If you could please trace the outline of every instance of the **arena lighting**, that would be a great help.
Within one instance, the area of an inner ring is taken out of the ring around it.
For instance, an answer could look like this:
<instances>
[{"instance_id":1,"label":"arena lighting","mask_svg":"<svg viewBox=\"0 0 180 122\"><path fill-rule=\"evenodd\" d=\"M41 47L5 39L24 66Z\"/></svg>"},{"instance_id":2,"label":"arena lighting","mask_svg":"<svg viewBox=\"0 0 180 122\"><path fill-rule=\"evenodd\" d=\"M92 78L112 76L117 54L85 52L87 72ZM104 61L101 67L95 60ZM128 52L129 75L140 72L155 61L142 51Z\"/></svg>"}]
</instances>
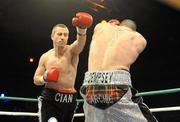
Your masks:
<instances>
[{"instance_id":1,"label":"arena lighting","mask_svg":"<svg viewBox=\"0 0 180 122\"><path fill-rule=\"evenodd\" d=\"M157 0L165 4L167 4L167 5L172 7L180 11L180 0Z\"/></svg>"},{"instance_id":2,"label":"arena lighting","mask_svg":"<svg viewBox=\"0 0 180 122\"><path fill-rule=\"evenodd\" d=\"M34 61L33 58L30 58L29 61L32 62Z\"/></svg>"},{"instance_id":3,"label":"arena lighting","mask_svg":"<svg viewBox=\"0 0 180 122\"><path fill-rule=\"evenodd\" d=\"M1 93L1 97L4 97L6 95L3 93Z\"/></svg>"},{"instance_id":4,"label":"arena lighting","mask_svg":"<svg viewBox=\"0 0 180 122\"><path fill-rule=\"evenodd\" d=\"M34 58L32 57L30 57L29 60L30 63L33 63L34 62Z\"/></svg>"},{"instance_id":5,"label":"arena lighting","mask_svg":"<svg viewBox=\"0 0 180 122\"><path fill-rule=\"evenodd\" d=\"M95 7L107 10L109 9L104 5L103 4L104 0L97 0L99 1L95 0L96 1L91 0L87 0L85 1L91 4Z\"/></svg>"}]
</instances>

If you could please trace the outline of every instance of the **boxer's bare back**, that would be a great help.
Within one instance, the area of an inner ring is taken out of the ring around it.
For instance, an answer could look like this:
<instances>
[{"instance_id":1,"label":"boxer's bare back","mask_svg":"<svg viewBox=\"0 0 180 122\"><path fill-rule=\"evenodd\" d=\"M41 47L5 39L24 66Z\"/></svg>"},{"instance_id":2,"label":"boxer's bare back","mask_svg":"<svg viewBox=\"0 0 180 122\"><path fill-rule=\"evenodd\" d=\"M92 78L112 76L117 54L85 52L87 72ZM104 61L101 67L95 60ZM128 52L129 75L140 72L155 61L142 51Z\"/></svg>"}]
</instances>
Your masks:
<instances>
[{"instance_id":1,"label":"boxer's bare back","mask_svg":"<svg viewBox=\"0 0 180 122\"><path fill-rule=\"evenodd\" d=\"M135 61L139 55L144 49L146 47L146 43L147 43L143 36L141 35L137 32L131 30L131 29L124 26L111 25L110 23L99 23L95 28L90 47L89 58L89 65L88 67L89 71L105 70L109 70L124 69L129 71L131 64L135 62Z\"/></svg>"}]
</instances>

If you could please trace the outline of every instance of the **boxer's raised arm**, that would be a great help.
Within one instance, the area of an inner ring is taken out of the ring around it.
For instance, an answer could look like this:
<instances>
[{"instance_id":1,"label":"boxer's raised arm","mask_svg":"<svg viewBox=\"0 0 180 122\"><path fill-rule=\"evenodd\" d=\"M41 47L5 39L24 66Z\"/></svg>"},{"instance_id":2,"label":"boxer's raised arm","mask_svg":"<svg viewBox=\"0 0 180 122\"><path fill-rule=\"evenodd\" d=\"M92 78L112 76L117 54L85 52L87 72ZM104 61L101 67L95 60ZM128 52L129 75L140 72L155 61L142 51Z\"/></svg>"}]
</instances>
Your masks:
<instances>
[{"instance_id":1,"label":"boxer's raised arm","mask_svg":"<svg viewBox=\"0 0 180 122\"><path fill-rule=\"evenodd\" d=\"M78 12L75 17L73 17L72 21L72 25L76 27L77 33L77 40L73 42L75 43L71 44L71 49L72 53L77 54L78 54L83 50L86 40L86 36L87 28L91 27L91 26L93 22L93 17L89 14L85 12Z\"/></svg>"}]
</instances>

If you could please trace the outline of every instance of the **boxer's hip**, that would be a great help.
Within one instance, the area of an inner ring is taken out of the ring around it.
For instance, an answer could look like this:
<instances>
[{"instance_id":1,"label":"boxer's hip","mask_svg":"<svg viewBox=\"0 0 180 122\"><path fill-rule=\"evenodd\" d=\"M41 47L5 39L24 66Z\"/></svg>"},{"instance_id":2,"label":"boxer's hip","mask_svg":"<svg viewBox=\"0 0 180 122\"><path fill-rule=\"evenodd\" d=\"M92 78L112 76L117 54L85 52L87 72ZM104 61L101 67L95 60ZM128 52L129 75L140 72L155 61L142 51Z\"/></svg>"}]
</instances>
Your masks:
<instances>
[{"instance_id":1,"label":"boxer's hip","mask_svg":"<svg viewBox=\"0 0 180 122\"><path fill-rule=\"evenodd\" d=\"M102 71L86 72L85 75L83 85L108 85L112 84L119 85L125 85L132 86L131 82L130 73L128 71L124 70L114 70L110 71Z\"/></svg>"},{"instance_id":2,"label":"boxer's hip","mask_svg":"<svg viewBox=\"0 0 180 122\"><path fill-rule=\"evenodd\" d=\"M80 90L81 94L88 104L93 105L93 106L101 109L105 109L111 106L121 99L127 92L129 90L129 86L125 85L117 85L119 86L113 85L91 85L87 86L82 86Z\"/></svg>"},{"instance_id":3,"label":"boxer's hip","mask_svg":"<svg viewBox=\"0 0 180 122\"><path fill-rule=\"evenodd\" d=\"M88 104L93 105L93 106L101 109L105 109L111 106L121 99L127 92L130 88L132 86L131 83L130 74L128 71L122 70L116 70L114 71L91 72L87 72L86 71L83 85L80 90L81 94ZM131 96L131 94L129 94L125 96L128 97L128 100Z\"/></svg>"},{"instance_id":4,"label":"boxer's hip","mask_svg":"<svg viewBox=\"0 0 180 122\"><path fill-rule=\"evenodd\" d=\"M72 103L76 102L76 97L77 93L76 92L72 92L71 94L71 92L63 91L59 91L47 88L43 88L41 95L43 99L44 99L56 102L57 103Z\"/></svg>"}]
</instances>

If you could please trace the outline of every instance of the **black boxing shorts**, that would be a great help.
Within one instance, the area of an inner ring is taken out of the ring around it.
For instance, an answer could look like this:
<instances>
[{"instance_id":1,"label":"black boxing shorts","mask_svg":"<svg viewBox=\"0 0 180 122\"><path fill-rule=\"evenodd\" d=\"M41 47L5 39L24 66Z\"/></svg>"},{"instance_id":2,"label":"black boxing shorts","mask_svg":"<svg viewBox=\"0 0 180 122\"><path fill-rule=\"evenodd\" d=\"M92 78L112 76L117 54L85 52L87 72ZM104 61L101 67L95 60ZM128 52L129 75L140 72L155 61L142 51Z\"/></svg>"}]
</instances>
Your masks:
<instances>
[{"instance_id":1,"label":"black boxing shorts","mask_svg":"<svg viewBox=\"0 0 180 122\"><path fill-rule=\"evenodd\" d=\"M45 87L42 91L41 95L44 99L52 101L58 103L66 104L73 103L76 101L76 93L72 92L73 93L69 92L65 93L65 92L56 91L52 89L46 88Z\"/></svg>"},{"instance_id":2,"label":"black boxing shorts","mask_svg":"<svg viewBox=\"0 0 180 122\"><path fill-rule=\"evenodd\" d=\"M41 96L39 98L39 110L40 116L39 118L40 122L47 122L51 120L51 119L55 119L58 122L71 122L76 109L77 103L76 98L76 94L78 93L68 93L52 90L54 89L44 88L42 91Z\"/></svg>"}]
</instances>

